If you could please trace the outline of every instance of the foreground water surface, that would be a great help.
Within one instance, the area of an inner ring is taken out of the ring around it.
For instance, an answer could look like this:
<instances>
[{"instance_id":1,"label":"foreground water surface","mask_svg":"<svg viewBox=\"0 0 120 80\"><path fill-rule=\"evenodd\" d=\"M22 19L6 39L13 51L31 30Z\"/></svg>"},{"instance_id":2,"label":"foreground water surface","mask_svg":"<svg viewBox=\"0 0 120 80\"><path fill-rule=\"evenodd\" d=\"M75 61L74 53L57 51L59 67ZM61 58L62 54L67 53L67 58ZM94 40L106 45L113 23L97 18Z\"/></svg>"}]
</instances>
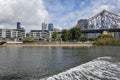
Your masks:
<instances>
[{"instance_id":1,"label":"foreground water surface","mask_svg":"<svg viewBox=\"0 0 120 80\"><path fill-rule=\"evenodd\" d=\"M99 47L79 48L61 47L0 47L0 80L120 80L120 47Z\"/></svg>"}]
</instances>

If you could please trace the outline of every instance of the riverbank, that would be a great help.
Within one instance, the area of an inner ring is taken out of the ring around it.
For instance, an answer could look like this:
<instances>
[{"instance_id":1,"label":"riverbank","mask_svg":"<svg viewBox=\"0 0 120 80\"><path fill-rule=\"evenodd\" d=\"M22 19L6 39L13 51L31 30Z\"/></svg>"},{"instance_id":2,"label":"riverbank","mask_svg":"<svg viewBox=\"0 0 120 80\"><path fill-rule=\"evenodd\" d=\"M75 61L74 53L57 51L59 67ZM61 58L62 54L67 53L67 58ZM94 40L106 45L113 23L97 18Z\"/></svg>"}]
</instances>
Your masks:
<instances>
[{"instance_id":1,"label":"riverbank","mask_svg":"<svg viewBox=\"0 0 120 80\"><path fill-rule=\"evenodd\" d=\"M88 47L93 46L93 43L91 42L34 42L30 43L6 43L1 46L37 46L50 47Z\"/></svg>"}]
</instances>

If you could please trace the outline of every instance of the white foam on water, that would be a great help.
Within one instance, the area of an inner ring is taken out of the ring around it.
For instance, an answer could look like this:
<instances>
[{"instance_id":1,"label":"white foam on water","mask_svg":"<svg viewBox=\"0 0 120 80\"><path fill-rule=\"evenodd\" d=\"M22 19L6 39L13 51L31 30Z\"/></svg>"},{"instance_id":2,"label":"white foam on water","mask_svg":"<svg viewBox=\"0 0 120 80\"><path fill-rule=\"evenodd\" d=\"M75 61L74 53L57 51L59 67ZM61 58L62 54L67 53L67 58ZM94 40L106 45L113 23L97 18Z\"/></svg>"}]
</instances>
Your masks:
<instances>
[{"instance_id":1,"label":"white foam on water","mask_svg":"<svg viewBox=\"0 0 120 80\"><path fill-rule=\"evenodd\" d=\"M57 75L55 75L46 79L41 79L44 80L92 80L90 79L95 80L102 80L100 79L109 80L120 80L120 63L118 62L116 63L108 61L113 59L110 57L101 57L99 58L98 58L94 60L87 63L81 65L74 68L71 68L71 69L64 72L60 73Z\"/></svg>"}]
</instances>

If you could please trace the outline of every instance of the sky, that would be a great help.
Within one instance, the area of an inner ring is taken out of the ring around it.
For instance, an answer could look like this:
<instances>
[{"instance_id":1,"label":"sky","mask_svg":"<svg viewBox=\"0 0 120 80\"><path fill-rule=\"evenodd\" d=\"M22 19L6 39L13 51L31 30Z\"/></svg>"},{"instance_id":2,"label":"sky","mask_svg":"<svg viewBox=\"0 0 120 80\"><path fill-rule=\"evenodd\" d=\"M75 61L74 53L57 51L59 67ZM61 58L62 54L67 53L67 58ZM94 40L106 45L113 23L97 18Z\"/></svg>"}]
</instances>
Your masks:
<instances>
[{"instance_id":1,"label":"sky","mask_svg":"<svg viewBox=\"0 0 120 80\"><path fill-rule=\"evenodd\" d=\"M54 25L54 27L61 29L67 29L71 28L76 25L78 20L81 19L87 19L91 17L105 9L106 10L113 12L120 15L120 0L0 0L0 28L16 28L16 22L21 22L22 26L23 27L27 30L31 30L32 29L37 30L41 29L41 23L44 22L49 23L53 23Z\"/></svg>"}]
</instances>

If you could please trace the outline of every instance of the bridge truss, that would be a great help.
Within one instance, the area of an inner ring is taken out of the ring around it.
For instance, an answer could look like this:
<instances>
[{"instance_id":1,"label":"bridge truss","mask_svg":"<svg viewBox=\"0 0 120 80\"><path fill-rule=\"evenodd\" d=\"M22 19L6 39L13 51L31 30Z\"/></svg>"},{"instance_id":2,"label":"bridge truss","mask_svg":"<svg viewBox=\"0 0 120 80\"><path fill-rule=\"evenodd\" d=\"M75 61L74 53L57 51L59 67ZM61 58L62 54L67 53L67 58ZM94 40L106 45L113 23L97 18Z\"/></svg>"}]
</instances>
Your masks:
<instances>
[{"instance_id":1,"label":"bridge truss","mask_svg":"<svg viewBox=\"0 0 120 80\"><path fill-rule=\"evenodd\" d=\"M101 29L118 29L119 28L120 30L120 16L118 15L105 10L102 11L102 12L94 16L87 21L89 21L88 25L89 23L88 28L88 30Z\"/></svg>"}]
</instances>

